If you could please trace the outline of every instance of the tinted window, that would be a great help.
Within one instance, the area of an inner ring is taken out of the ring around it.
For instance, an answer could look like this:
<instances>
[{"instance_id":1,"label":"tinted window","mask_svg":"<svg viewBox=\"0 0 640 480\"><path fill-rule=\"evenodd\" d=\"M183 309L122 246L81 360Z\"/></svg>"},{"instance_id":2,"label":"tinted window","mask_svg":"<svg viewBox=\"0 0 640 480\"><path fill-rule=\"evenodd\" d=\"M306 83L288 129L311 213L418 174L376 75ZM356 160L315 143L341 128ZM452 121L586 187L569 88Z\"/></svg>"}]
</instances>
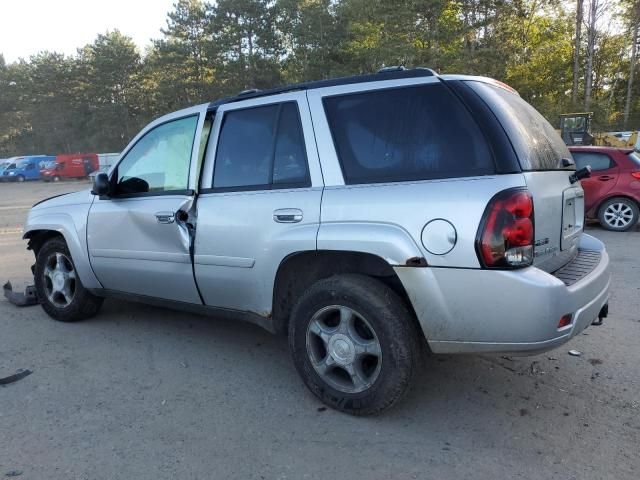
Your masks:
<instances>
[{"instance_id":1,"label":"tinted window","mask_svg":"<svg viewBox=\"0 0 640 480\"><path fill-rule=\"evenodd\" d=\"M572 154L576 164L576 169L580 169L590 165L593 171L604 170L611 168L614 166L610 157L605 154L589 152L572 152Z\"/></svg>"},{"instance_id":2,"label":"tinted window","mask_svg":"<svg viewBox=\"0 0 640 480\"><path fill-rule=\"evenodd\" d=\"M214 188L234 189L253 188L265 188L309 185L309 177L305 149L297 107L295 103L271 105L227 112L224 117L219 138L215 162L213 184Z\"/></svg>"},{"instance_id":3,"label":"tinted window","mask_svg":"<svg viewBox=\"0 0 640 480\"><path fill-rule=\"evenodd\" d=\"M293 103L283 105L280 117L274 158L273 179L273 184L295 184L307 182L308 174L307 160L302 131L297 109Z\"/></svg>"},{"instance_id":4,"label":"tinted window","mask_svg":"<svg viewBox=\"0 0 640 480\"><path fill-rule=\"evenodd\" d=\"M399 88L324 98L324 105L345 179L347 184L402 181L493 174L495 167L484 137L468 112L443 84L423 86Z\"/></svg>"},{"instance_id":5,"label":"tinted window","mask_svg":"<svg viewBox=\"0 0 640 480\"><path fill-rule=\"evenodd\" d=\"M165 123L153 129L143 136L126 155L117 168L117 193L122 194L177 191L182 191L188 188L189 167L198 118L196 115Z\"/></svg>"},{"instance_id":6,"label":"tinted window","mask_svg":"<svg viewBox=\"0 0 640 480\"><path fill-rule=\"evenodd\" d=\"M468 82L472 87L489 105L500 121L515 148L522 170L540 170L573 169L573 167L567 168L562 165L562 158L570 158L570 153L560 136L542 115L518 95L500 87L477 81Z\"/></svg>"}]
</instances>

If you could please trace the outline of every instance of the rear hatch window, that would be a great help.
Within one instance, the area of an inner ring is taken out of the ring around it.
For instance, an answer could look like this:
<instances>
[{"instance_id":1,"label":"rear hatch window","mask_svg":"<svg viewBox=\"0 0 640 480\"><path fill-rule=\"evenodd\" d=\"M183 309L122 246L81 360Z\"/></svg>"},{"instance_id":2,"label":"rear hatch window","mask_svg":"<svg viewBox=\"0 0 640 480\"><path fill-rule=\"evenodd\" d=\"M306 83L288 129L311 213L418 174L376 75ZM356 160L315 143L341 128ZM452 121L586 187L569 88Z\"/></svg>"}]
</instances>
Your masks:
<instances>
[{"instance_id":1,"label":"rear hatch window","mask_svg":"<svg viewBox=\"0 0 640 480\"><path fill-rule=\"evenodd\" d=\"M489 104L503 126L515 149L522 169L526 171L575 170L573 166L563 167L563 159L572 159L571 155L558 133L542 115L518 95L511 92L504 88L477 81L469 81L470 86Z\"/></svg>"}]
</instances>

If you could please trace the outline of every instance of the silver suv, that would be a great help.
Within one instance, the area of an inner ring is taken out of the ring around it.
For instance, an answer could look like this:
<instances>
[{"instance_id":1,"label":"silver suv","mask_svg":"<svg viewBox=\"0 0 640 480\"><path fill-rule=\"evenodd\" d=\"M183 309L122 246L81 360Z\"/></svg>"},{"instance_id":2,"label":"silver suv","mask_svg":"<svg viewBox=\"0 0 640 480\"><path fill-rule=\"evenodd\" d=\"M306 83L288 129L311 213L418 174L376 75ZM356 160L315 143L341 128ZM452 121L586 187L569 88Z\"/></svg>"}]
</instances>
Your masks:
<instances>
[{"instance_id":1,"label":"silver suv","mask_svg":"<svg viewBox=\"0 0 640 480\"><path fill-rule=\"evenodd\" d=\"M38 298L46 312L56 320L75 321L97 314L104 297L121 297L219 317L254 322L271 332L287 334L295 366L309 389L329 406L357 415L374 414L394 404L407 390L419 366L422 351L449 353L503 352L529 354L557 347L606 314L610 281L608 254L600 241L583 233L584 195L570 153L548 122L508 86L487 78L435 74L432 70L397 68L370 75L313 82L265 91L253 91L169 114L152 122L133 139L109 173L96 176L93 190L64 195L38 203L29 214L24 236L36 257L34 272Z\"/></svg>"}]
</instances>

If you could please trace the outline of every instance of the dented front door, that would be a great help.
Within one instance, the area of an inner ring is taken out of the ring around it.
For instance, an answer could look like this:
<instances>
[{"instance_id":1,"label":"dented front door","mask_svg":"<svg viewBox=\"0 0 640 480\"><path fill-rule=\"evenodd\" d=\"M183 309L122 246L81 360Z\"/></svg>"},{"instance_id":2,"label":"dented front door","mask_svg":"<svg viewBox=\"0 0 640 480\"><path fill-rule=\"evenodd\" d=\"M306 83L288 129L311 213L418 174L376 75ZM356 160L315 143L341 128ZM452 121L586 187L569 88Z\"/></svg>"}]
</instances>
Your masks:
<instances>
[{"instance_id":1,"label":"dented front door","mask_svg":"<svg viewBox=\"0 0 640 480\"><path fill-rule=\"evenodd\" d=\"M190 254L191 238L190 230L195 222L193 217L194 189L199 154L198 147L205 112L187 110L178 118L165 118L150 125L134 140L110 175L112 191L108 197L96 198L90 210L87 226L87 241L91 265L104 289L144 296L197 304L201 302L194 279Z\"/></svg>"}]
</instances>

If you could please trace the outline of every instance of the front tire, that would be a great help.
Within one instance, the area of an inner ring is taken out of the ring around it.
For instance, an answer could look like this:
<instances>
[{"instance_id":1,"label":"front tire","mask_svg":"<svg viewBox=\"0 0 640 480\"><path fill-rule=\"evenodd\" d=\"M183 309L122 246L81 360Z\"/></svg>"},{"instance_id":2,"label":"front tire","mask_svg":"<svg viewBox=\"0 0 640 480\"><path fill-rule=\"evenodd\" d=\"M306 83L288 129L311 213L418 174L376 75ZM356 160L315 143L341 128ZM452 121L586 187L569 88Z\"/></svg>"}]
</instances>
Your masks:
<instances>
[{"instance_id":1,"label":"front tire","mask_svg":"<svg viewBox=\"0 0 640 480\"><path fill-rule=\"evenodd\" d=\"M23 182L25 181L25 177L23 175L19 175L16 177L16 181L19 182Z\"/></svg>"},{"instance_id":2,"label":"front tire","mask_svg":"<svg viewBox=\"0 0 640 480\"><path fill-rule=\"evenodd\" d=\"M624 231L628 230L638 222L639 216L639 207L633 200L623 197L615 197L604 202L599 209L598 214L599 221L602 227L608 230L615 231Z\"/></svg>"},{"instance_id":3,"label":"front tire","mask_svg":"<svg viewBox=\"0 0 640 480\"><path fill-rule=\"evenodd\" d=\"M83 287L65 241L61 238L52 238L42 245L37 255L35 273L35 284L38 300L47 314L55 320L66 322L73 322L89 318L97 314L102 304L103 299L92 294Z\"/></svg>"},{"instance_id":4,"label":"front tire","mask_svg":"<svg viewBox=\"0 0 640 480\"><path fill-rule=\"evenodd\" d=\"M367 276L350 274L336 276L319 281L303 294L292 310L289 327L289 343L295 366L307 387L324 403L333 408L354 415L373 415L391 407L409 390L420 362L420 349L419 334L411 312L395 292L378 280Z\"/></svg>"}]
</instances>

